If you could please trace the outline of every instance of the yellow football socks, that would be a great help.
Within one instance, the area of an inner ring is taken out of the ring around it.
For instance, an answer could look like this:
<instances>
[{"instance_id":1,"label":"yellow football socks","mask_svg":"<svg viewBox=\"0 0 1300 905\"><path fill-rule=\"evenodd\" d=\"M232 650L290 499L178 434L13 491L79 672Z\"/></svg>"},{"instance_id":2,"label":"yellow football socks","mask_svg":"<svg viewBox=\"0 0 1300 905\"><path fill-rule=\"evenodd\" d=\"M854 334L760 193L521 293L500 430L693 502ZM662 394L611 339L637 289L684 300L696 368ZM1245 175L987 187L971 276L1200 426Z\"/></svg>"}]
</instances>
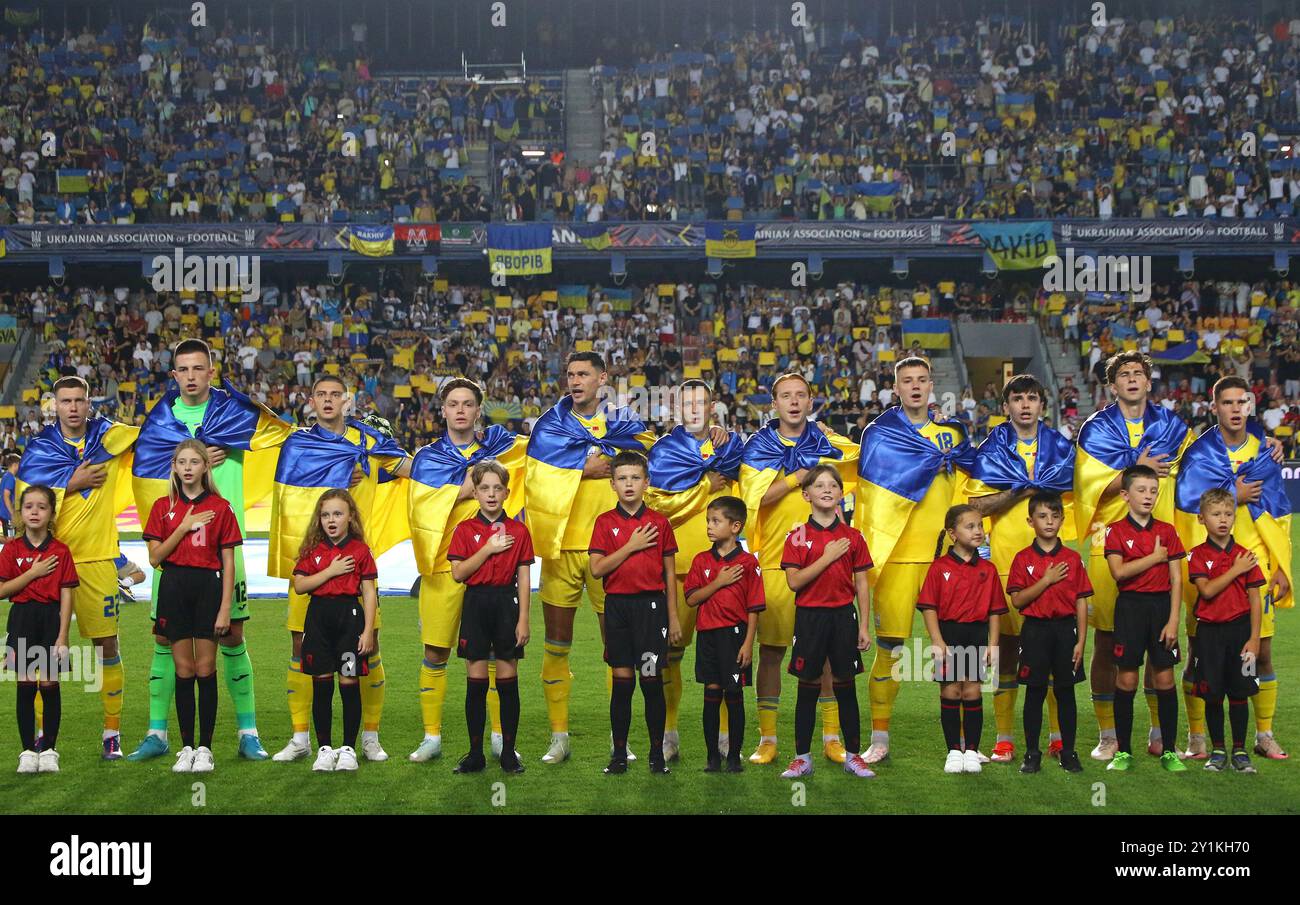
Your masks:
<instances>
[{"instance_id":1,"label":"yellow football socks","mask_svg":"<svg viewBox=\"0 0 1300 905\"><path fill-rule=\"evenodd\" d=\"M293 733L305 733L309 731L313 695L312 678L302 672L301 661L299 657L291 657L290 665L287 674L286 685L289 709Z\"/></svg>"},{"instance_id":2,"label":"yellow football socks","mask_svg":"<svg viewBox=\"0 0 1300 905\"><path fill-rule=\"evenodd\" d=\"M386 676L384 667L379 653L370 654L368 662L369 672L362 678L360 691L362 710L363 732L378 732L384 704Z\"/></svg>"},{"instance_id":3,"label":"yellow football socks","mask_svg":"<svg viewBox=\"0 0 1300 905\"><path fill-rule=\"evenodd\" d=\"M104 727L107 732L119 732L123 698L124 676L120 655L109 658L102 657L102 648L97 648L97 654L101 657L102 675L102 685L100 693L104 714Z\"/></svg>"},{"instance_id":4,"label":"yellow football socks","mask_svg":"<svg viewBox=\"0 0 1300 905\"><path fill-rule=\"evenodd\" d=\"M542 677L549 721L553 733L568 733L568 703L572 679L569 667L569 659L571 642L561 642L546 638L544 642L544 655L542 667Z\"/></svg>"},{"instance_id":5,"label":"yellow football socks","mask_svg":"<svg viewBox=\"0 0 1300 905\"><path fill-rule=\"evenodd\" d=\"M1254 698L1256 730L1260 733L1271 732L1273 719L1275 714L1278 692L1278 681L1275 674L1259 677L1258 691Z\"/></svg>"},{"instance_id":6,"label":"yellow football socks","mask_svg":"<svg viewBox=\"0 0 1300 905\"><path fill-rule=\"evenodd\" d=\"M441 732L441 724L447 688L447 663L434 663L425 657L420 668L419 695L420 706L425 735L439 736Z\"/></svg>"}]
</instances>

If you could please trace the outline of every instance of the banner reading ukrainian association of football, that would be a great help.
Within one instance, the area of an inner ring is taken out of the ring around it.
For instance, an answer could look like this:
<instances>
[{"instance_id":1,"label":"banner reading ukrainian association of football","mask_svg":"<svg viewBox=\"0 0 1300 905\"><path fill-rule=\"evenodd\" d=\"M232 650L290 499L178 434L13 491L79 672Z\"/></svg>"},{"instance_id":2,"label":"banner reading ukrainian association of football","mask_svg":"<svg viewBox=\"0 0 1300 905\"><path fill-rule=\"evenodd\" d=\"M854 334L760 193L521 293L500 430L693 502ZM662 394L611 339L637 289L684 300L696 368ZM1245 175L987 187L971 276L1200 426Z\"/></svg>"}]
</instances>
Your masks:
<instances>
[{"instance_id":1,"label":"banner reading ukrainian association of football","mask_svg":"<svg viewBox=\"0 0 1300 905\"><path fill-rule=\"evenodd\" d=\"M972 228L999 270L1022 270L1040 268L1045 258L1057 254L1050 221L1030 221L1026 222L996 222L972 224Z\"/></svg>"},{"instance_id":2,"label":"banner reading ukrainian association of football","mask_svg":"<svg viewBox=\"0 0 1300 905\"><path fill-rule=\"evenodd\" d=\"M487 224L487 248L490 268L493 273L500 273L510 276L522 276L551 273L552 269L552 233L550 224Z\"/></svg>"}]
</instances>

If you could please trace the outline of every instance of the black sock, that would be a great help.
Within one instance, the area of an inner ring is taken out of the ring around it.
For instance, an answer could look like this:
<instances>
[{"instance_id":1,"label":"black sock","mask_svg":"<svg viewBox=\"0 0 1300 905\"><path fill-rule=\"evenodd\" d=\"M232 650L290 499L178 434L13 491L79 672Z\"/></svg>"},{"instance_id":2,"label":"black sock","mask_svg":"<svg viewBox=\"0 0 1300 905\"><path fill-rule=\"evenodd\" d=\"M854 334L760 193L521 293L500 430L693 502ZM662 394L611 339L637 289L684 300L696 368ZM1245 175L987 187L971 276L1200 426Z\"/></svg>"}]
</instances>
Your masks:
<instances>
[{"instance_id":1,"label":"black sock","mask_svg":"<svg viewBox=\"0 0 1300 905\"><path fill-rule=\"evenodd\" d=\"M962 701L964 745L966 751L978 751L981 737L983 723L982 698L976 698Z\"/></svg>"},{"instance_id":2,"label":"black sock","mask_svg":"<svg viewBox=\"0 0 1300 905\"><path fill-rule=\"evenodd\" d=\"M362 721L362 708L359 681L346 684L340 683L339 688L343 714L344 746L355 748Z\"/></svg>"},{"instance_id":3,"label":"black sock","mask_svg":"<svg viewBox=\"0 0 1300 905\"><path fill-rule=\"evenodd\" d=\"M195 700L195 690L196 680L194 676L185 677L176 676L175 699L179 727L183 745L194 747L194 731L196 707Z\"/></svg>"},{"instance_id":4,"label":"black sock","mask_svg":"<svg viewBox=\"0 0 1300 905\"><path fill-rule=\"evenodd\" d=\"M949 750L961 750L961 702L957 700L952 700L941 698L941 724L946 745Z\"/></svg>"},{"instance_id":5,"label":"black sock","mask_svg":"<svg viewBox=\"0 0 1300 905\"><path fill-rule=\"evenodd\" d=\"M1057 683L1053 688L1053 693L1058 705L1058 719L1061 733L1062 751L1071 752L1075 750L1078 720L1077 705L1073 684L1067 684Z\"/></svg>"},{"instance_id":6,"label":"black sock","mask_svg":"<svg viewBox=\"0 0 1300 905\"><path fill-rule=\"evenodd\" d=\"M645 708L645 720L649 734L650 746L649 756L652 762L663 760L663 740L666 722L666 703L661 675L657 676L642 676L640 682Z\"/></svg>"},{"instance_id":7,"label":"black sock","mask_svg":"<svg viewBox=\"0 0 1300 905\"><path fill-rule=\"evenodd\" d=\"M215 672L206 676L197 677L199 721L199 742L200 746L211 748L217 713L217 679Z\"/></svg>"},{"instance_id":8,"label":"black sock","mask_svg":"<svg viewBox=\"0 0 1300 905\"><path fill-rule=\"evenodd\" d=\"M835 680L832 686L839 710L842 738L846 751L850 753L859 753L861 740L860 713L855 681L851 678L845 681Z\"/></svg>"},{"instance_id":9,"label":"black sock","mask_svg":"<svg viewBox=\"0 0 1300 905\"><path fill-rule=\"evenodd\" d=\"M499 698L503 744L503 756L512 757L514 754L520 716L520 697L517 677L504 678L498 677L496 681Z\"/></svg>"},{"instance_id":10,"label":"black sock","mask_svg":"<svg viewBox=\"0 0 1300 905\"><path fill-rule=\"evenodd\" d=\"M718 743L720 728L720 708L723 697L721 688L706 688L704 692L703 727L707 754L709 759L719 758Z\"/></svg>"},{"instance_id":11,"label":"black sock","mask_svg":"<svg viewBox=\"0 0 1300 905\"><path fill-rule=\"evenodd\" d=\"M1246 700L1235 700L1229 699L1228 711L1232 734L1234 750L1244 750L1246 745L1248 714L1248 706Z\"/></svg>"},{"instance_id":12,"label":"black sock","mask_svg":"<svg viewBox=\"0 0 1300 905\"><path fill-rule=\"evenodd\" d=\"M1225 748L1224 721L1224 709L1222 697L1204 698L1205 716L1205 722L1212 749L1221 750Z\"/></svg>"},{"instance_id":13,"label":"black sock","mask_svg":"<svg viewBox=\"0 0 1300 905\"><path fill-rule=\"evenodd\" d=\"M811 752L811 743L821 689L820 681L810 682L800 680L798 684L795 718L795 732L796 754L807 754Z\"/></svg>"},{"instance_id":14,"label":"black sock","mask_svg":"<svg viewBox=\"0 0 1300 905\"><path fill-rule=\"evenodd\" d=\"M1161 735L1166 741L1164 751L1169 752L1175 751L1178 737L1177 733L1178 711L1178 693L1176 688L1170 688L1156 691L1158 716L1160 723Z\"/></svg>"},{"instance_id":15,"label":"black sock","mask_svg":"<svg viewBox=\"0 0 1300 905\"><path fill-rule=\"evenodd\" d=\"M745 732L745 712L743 691L738 689L734 691L727 691L724 696L728 708L729 746L728 761L740 762Z\"/></svg>"},{"instance_id":16,"label":"black sock","mask_svg":"<svg viewBox=\"0 0 1300 905\"><path fill-rule=\"evenodd\" d=\"M465 703L465 713L471 753L482 754L482 744L486 711L486 703L489 685L487 678L468 677L467 681Z\"/></svg>"},{"instance_id":17,"label":"black sock","mask_svg":"<svg viewBox=\"0 0 1300 905\"><path fill-rule=\"evenodd\" d=\"M332 673L331 675L313 677L313 691L312 714L317 737L317 746L332 747L332 725L334 682Z\"/></svg>"},{"instance_id":18,"label":"black sock","mask_svg":"<svg viewBox=\"0 0 1300 905\"><path fill-rule=\"evenodd\" d=\"M59 683L56 682L40 686L40 695L44 704L43 719L43 737L41 743L41 750L51 750L56 746L61 720L61 688Z\"/></svg>"},{"instance_id":19,"label":"black sock","mask_svg":"<svg viewBox=\"0 0 1300 905\"><path fill-rule=\"evenodd\" d=\"M1114 710L1116 737L1119 753L1131 753L1131 745L1136 689L1126 691L1116 688L1114 696Z\"/></svg>"},{"instance_id":20,"label":"black sock","mask_svg":"<svg viewBox=\"0 0 1300 905\"><path fill-rule=\"evenodd\" d=\"M17 701L17 717L19 733L23 751L35 750L35 701L38 687L36 682L28 682L24 681L18 683Z\"/></svg>"},{"instance_id":21,"label":"black sock","mask_svg":"<svg viewBox=\"0 0 1300 905\"><path fill-rule=\"evenodd\" d=\"M612 682L612 690L610 700L610 715L614 756L625 758L627 751L627 739L630 728L634 685L634 679L630 677L622 677L615 675Z\"/></svg>"},{"instance_id":22,"label":"black sock","mask_svg":"<svg viewBox=\"0 0 1300 905\"><path fill-rule=\"evenodd\" d=\"M1023 721L1025 736L1026 751L1041 752L1040 743L1043 715L1043 706L1046 700L1047 690L1046 685L1025 685L1023 712Z\"/></svg>"}]
</instances>

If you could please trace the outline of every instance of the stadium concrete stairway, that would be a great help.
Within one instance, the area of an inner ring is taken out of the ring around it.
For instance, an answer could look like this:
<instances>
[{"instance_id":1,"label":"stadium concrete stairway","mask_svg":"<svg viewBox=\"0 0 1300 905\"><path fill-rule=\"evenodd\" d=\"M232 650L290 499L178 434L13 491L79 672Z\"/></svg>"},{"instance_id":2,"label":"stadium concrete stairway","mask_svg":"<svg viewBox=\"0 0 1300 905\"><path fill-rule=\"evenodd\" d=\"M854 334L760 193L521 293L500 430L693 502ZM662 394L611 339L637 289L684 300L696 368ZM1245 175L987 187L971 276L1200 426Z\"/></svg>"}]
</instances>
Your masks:
<instances>
[{"instance_id":1,"label":"stadium concrete stairway","mask_svg":"<svg viewBox=\"0 0 1300 905\"><path fill-rule=\"evenodd\" d=\"M1069 346L1062 339L1044 335L1059 386L1064 386L1066 377L1073 377L1073 384L1079 391L1079 423L1087 419L1095 410L1092 395L1088 390L1087 375L1083 373L1079 357L1072 342Z\"/></svg>"},{"instance_id":2,"label":"stadium concrete stairway","mask_svg":"<svg viewBox=\"0 0 1300 905\"><path fill-rule=\"evenodd\" d=\"M955 414L962 398L963 387L959 375L957 364L950 351L932 353L931 364L935 397L946 416Z\"/></svg>"},{"instance_id":3,"label":"stadium concrete stairway","mask_svg":"<svg viewBox=\"0 0 1300 905\"><path fill-rule=\"evenodd\" d=\"M462 169L471 177L479 188L484 191L491 191L493 187L490 170L493 163L489 160L490 153L487 142L484 140L475 142L467 142L465 147L468 163L462 165Z\"/></svg>"},{"instance_id":4,"label":"stadium concrete stairway","mask_svg":"<svg viewBox=\"0 0 1300 905\"><path fill-rule=\"evenodd\" d=\"M603 113L596 103L589 72L585 69L570 69L565 71L564 79L565 89L565 105L566 158L571 164L579 162L588 163L595 161L603 145L604 134Z\"/></svg>"}]
</instances>

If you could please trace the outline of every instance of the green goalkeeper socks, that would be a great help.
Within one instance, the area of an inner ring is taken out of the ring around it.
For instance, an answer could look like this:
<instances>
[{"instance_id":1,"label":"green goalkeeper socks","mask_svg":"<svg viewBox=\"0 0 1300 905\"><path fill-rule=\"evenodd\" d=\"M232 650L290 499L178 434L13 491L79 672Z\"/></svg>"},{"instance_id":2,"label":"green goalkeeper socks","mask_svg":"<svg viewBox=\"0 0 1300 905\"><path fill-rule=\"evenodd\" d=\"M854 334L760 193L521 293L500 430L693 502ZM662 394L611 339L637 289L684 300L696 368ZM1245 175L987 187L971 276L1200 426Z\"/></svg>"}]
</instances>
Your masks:
<instances>
[{"instance_id":1,"label":"green goalkeeper socks","mask_svg":"<svg viewBox=\"0 0 1300 905\"><path fill-rule=\"evenodd\" d=\"M246 643L241 642L237 647L219 647L224 670L225 684L234 703L237 725L240 731L256 731L255 699L252 663L247 651Z\"/></svg>"},{"instance_id":2,"label":"green goalkeeper socks","mask_svg":"<svg viewBox=\"0 0 1300 905\"><path fill-rule=\"evenodd\" d=\"M166 737L169 716L175 692L176 680L175 666L171 647L155 642L153 656L150 668L149 691L149 730Z\"/></svg>"}]
</instances>

